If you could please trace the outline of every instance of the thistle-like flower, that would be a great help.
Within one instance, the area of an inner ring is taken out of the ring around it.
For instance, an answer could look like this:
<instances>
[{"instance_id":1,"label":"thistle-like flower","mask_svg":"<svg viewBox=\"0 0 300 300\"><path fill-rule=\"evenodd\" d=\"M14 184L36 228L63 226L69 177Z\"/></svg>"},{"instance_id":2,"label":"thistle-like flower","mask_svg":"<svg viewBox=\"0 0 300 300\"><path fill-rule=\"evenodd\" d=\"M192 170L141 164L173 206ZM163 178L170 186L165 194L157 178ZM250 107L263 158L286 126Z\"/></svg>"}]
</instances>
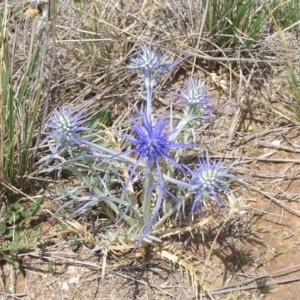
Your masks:
<instances>
[{"instance_id":1,"label":"thistle-like flower","mask_svg":"<svg viewBox=\"0 0 300 300\"><path fill-rule=\"evenodd\" d=\"M144 238L150 231L159 213L164 195L170 195L166 187L160 167L161 161L166 161L172 164L182 171L186 170L176 162L170 155L170 150L181 148L190 147L193 145L187 144L183 144L174 142L170 138L173 132L165 133L166 128L169 122L163 118L159 119L154 125L151 119L145 111L141 115L141 122L138 122L137 117L133 118L133 129L136 137L124 136L128 141L136 147L134 149L126 151L126 153L136 153L140 155L137 161L134 165L130 173L127 185L128 186L131 179L137 168L142 161L146 162L145 178L146 178L145 190L146 196L150 196L151 191L158 187L159 189L155 207L152 213L148 210L145 212L148 216L152 215L150 220L146 219L144 231L142 236L135 247L135 250L140 244ZM151 179L156 176L157 181L156 183ZM147 197L149 198L143 201L151 201L151 197Z\"/></svg>"},{"instance_id":2,"label":"thistle-like flower","mask_svg":"<svg viewBox=\"0 0 300 300\"><path fill-rule=\"evenodd\" d=\"M147 46L143 43L141 46L141 51L137 53L137 58L131 58L131 65L129 66L129 70L134 70L139 72L143 79L146 89L146 96L143 96L147 103L147 112L150 117L153 111L152 105L153 97L153 90L156 83L160 80L161 76L179 64L187 58L181 59L173 63L168 61L168 57L157 50L152 49L151 45Z\"/></svg>"},{"instance_id":3,"label":"thistle-like flower","mask_svg":"<svg viewBox=\"0 0 300 300\"><path fill-rule=\"evenodd\" d=\"M168 61L166 56L162 54L157 50L152 50L151 48L151 44L148 48L145 44L141 44L141 52L138 52L138 57L136 58L131 58L131 66L128 68L131 70L137 70L141 72L142 73L147 73L157 71L163 72L172 64L168 62Z\"/></svg>"},{"instance_id":4,"label":"thistle-like flower","mask_svg":"<svg viewBox=\"0 0 300 300\"><path fill-rule=\"evenodd\" d=\"M249 205L247 205L247 200L241 196L237 198L233 193L231 190L230 193L227 194L227 197L229 202L230 208L229 215L233 216L234 215L242 215L247 213L247 209L249 208Z\"/></svg>"},{"instance_id":5,"label":"thistle-like flower","mask_svg":"<svg viewBox=\"0 0 300 300\"><path fill-rule=\"evenodd\" d=\"M146 86L154 87L162 75L167 72L187 58L184 58L174 63L168 61L168 57L156 49L152 50L151 44L150 46L143 44L141 46L141 51L137 53L137 58L130 58L131 64L129 68L131 70L136 70L140 72L143 76Z\"/></svg>"},{"instance_id":6,"label":"thistle-like flower","mask_svg":"<svg viewBox=\"0 0 300 300\"><path fill-rule=\"evenodd\" d=\"M197 80L190 79L188 85L188 90L180 90L180 94L174 94L183 100L183 104L186 104L186 109L185 113L189 115L203 117L206 115L211 116L212 114L211 112L213 107L211 104L211 97L207 95L206 87L204 82L202 82L199 77Z\"/></svg>"},{"instance_id":7,"label":"thistle-like flower","mask_svg":"<svg viewBox=\"0 0 300 300\"><path fill-rule=\"evenodd\" d=\"M160 164L161 160L165 160L174 165L183 171L185 170L169 155L170 150L173 149L183 148L192 146L191 144L187 144L177 143L171 140L170 137L174 132L165 133L166 128L169 122L163 118L159 119L153 126L151 118L144 111L141 115L141 123L137 122L137 117L134 117L133 120L134 125L133 127L135 138L126 135L125 138L136 147L131 150L127 151L127 153L136 153L140 154L140 156L136 163L131 172L133 174L141 161L146 160L146 174L152 165L158 170L160 169Z\"/></svg>"},{"instance_id":8,"label":"thistle-like flower","mask_svg":"<svg viewBox=\"0 0 300 300\"><path fill-rule=\"evenodd\" d=\"M54 153L58 152L62 148L67 145L69 147L74 144L79 146L79 133L83 131L90 130L92 129L80 126L88 119L80 119L83 113L82 111L78 113L73 115L73 114L70 108L63 108L59 109L56 109L53 114L51 118L51 123L47 127L53 131L44 139L47 140L52 139L56 140L56 145Z\"/></svg>"},{"instance_id":9,"label":"thistle-like flower","mask_svg":"<svg viewBox=\"0 0 300 300\"><path fill-rule=\"evenodd\" d=\"M191 185L192 185L196 196L192 206L191 213L195 213L201 209L207 202L210 196L214 200L219 207L221 207L222 203L219 197L220 194L229 192L229 188L231 181L236 179L236 177L228 172L231 166L226 167L224 162L220 161L216 161L210 162L208 155L207 154L207 159L200 159L200 169L193 171L190 170L192 175Z\"/></svg>"}]
</instances>

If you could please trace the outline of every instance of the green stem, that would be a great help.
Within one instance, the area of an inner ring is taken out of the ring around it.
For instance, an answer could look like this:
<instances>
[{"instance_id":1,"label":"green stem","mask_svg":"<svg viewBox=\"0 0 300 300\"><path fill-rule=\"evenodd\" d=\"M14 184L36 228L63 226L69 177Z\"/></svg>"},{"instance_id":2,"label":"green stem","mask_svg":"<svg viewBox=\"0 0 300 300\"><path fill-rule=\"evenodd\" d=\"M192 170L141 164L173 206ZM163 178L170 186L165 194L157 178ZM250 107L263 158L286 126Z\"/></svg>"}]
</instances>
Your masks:
<instances>
[{"instance_id":1,"label":"green stem","mask_svg":"<svg viewBox=\"0 0 300 300\"><path fill-rule=\"evenodd\" d=\"M152 164L149 169L148 175L146 179L145 178L144 190L144 194L142 206L143 213L144 219L144 227L145 229L148 225L150 221L151 217L151 201L152 193L148 191L153 187L154 181L154 176L155 166L154 168Z\"/></svg>"}]
</instances>

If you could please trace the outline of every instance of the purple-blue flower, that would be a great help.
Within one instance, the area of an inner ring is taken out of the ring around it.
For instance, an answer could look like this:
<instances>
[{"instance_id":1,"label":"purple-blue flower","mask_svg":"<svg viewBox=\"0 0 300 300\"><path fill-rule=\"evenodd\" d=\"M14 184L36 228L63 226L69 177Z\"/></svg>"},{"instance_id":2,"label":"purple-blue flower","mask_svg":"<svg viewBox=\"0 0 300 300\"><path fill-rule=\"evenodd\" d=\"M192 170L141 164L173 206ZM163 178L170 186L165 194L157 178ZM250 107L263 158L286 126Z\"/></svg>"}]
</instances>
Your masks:
<instances>
[{"instance_id":1,"label":"purple-blue flower","mask_svg":"<svg viewBox=\"0 0 300 300\"><path fill-rule=\"evenodd\" d=\"M128 70L138 71L142 77L146 88L146 96L144 97L147 103L147 111L148 115L151 115L153 111L152 105L153 97L153 89L154 87L160 79L162 75L169 71L176 66L186 59L186 58L181 59L173 63L169 61L167 56L156 49L154 50L152 49L151 44L148 46L142 43L141 47L141 51L137 53L137 57L130 59L131 63Z\"/></svg>"},{"instance_id":2,"label":"purple-blue flower","mask_svg":"<svg viewBox=\"0 0 300 300\"><path fill-rule=\"evenodd\" d=\"M187 105L186 113L194 116L198 116L211 115L211 111L213 107L211 104L211 97L207 95L207 90L204 82L201 81L200 78L193 80L192 77L189 81L187 90L184 90L180 89L180 93L175 95L183 100L183 104Z\"/></svg>"},{"instance_id":3,"label":"purple-blue flower","mask_svg":"<svg viewBox=\"0 0 300 300\"><path fill-rule=\"evenodd\" d=\"M137 58L132 58L130 59L131 63L130 70L137 70L141 72L142 73L147 73L156 71L165 72L172 64L168 61L166 56L162 54L156 49L157 50L151 50L151 45L149 46L144 45L146 44L142 44L141 47L141 51L137 53Z\"/></svg>"},{"instance_id":4,"label":"purple-blue flower","mask_svg":"<svg viewBox=\"0 0 300 300\"><path fill-rule=\"evenodd\" d=\"M135 148L126 152L127 153L136 153L140 155L140 156L133 168L131 172L130 179L141 161L146 160L146 174L153 165L157 170L160 170L160 164L162 160L168 161L170 163L174 165L181 170L184 171L184 170L170 155L170 150L175 149L189 147L193 146L191 144L187 144L177 143L171 140L170 138L174 132L174 131L166 133L166 129L169 123L166 119L162 117L161 119L157 120L155 124L153 124L151 119L145 111L141 115L141 122L138 122L138 118L134 116L133 121L134 124L133 129L134 133L134 137L124 136L129 142L135 146ZM158 179L162 180L162 177Z\"/></svg>"},{"instance_id":5,"label":"purple-blue flower","mask_svg":"<svg viewBox=\"0 0 300 300\"><path fill-rule=\"evenodd\" d=\"M131 64L129 67L130 70L136 70L140 72L143 76L146 86L150 86L153 87L157 83L161 76L163 74L167 72L187 58L181 59L174 63L168 61L168 57L160 52L158 49L153 50L150 44L149 46L142 44L141 47L141 51L137 53L137 58L130 58Z\"/></svg>"},{"instance_id":6,"label":"purple-blue flower","mask_svg":"<svg viewBox=\"0 0 300 300\"><path fill-rule=\"evenodd\" d=\"M65 143L71 143L79 145L78 134L83 131L90 130L92 129L80 126L88 119L80 119L83 113L82 111L78 113L73 115L72 110L68 108L63 107L63 108L55 110L51 118L51 123L47 127L51 129L51 133L44 140L57 139L56 143L55 152L64 147Z\"/></svg>"},{"instance_id":7,"label":"purple-blue flower","mask_svg":"<svg viewBox=\"0 0 300 300\"><path fill-rule=\"evenodd\" d=\"M137 117L133 118L133 125L134 137L126 136L124 137L136 148L126 151L126 153L136 153L140 156L132 169L128 181L127 186L140 163L145 160L146 164L145 176L146 180L152 175L156 176L157 181L144 192L149 193L158 187L159 189L154 210L152 213L149 223L145 224L144 232L142 236L135 247L135 249L140 245L144 238L150 231L154 222L158 215L164 195L168 195L172 194L168 191L164 181L160 166L163 160L172 164L179 169L183 171L187 171L169 155L172 149L179 149L193 146L189 144L176 143L170 139L174 131L167 133L166 131L169 121L163 118L157 120L155 124L152 123L152 119L148 116L146 112L141 113L141 122L138 121Z\"/></svg>"},{"instance_id":8,"label":"purple-blue flower","mask_svg":"<svg viewBox=\"0 0 300 300\"><path fill-rule=\"evenodd\" d=\"M210 161L208 155L206 159L199 159L200 165L199 169L193 170L195 171L190 170L192 175L191 184L195 193L195 199L192 206L191 213L195 213L199 211L205 204L207 197L211 197L216 203L219 207L222 205L221 200L218 196L222 193L226 193L229 191L229 187L232 180L236 180L236 177L234 175L230 174L229 170L232 165L226 167L224 162L220 161Z\"/></svg>"}]
</instances>

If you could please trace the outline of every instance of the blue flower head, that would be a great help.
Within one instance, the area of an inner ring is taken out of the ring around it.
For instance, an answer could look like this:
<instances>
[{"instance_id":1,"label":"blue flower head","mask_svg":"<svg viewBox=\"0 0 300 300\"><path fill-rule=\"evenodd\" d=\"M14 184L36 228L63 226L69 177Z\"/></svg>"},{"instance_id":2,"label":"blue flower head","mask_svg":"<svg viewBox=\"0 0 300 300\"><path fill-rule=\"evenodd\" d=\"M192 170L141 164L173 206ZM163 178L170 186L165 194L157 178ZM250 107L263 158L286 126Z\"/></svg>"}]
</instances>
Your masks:
<instances>
[{"instance_id":1,"label":"blue flower head","mask_svg":"<svg viewBox=\"0 0 300 300\"><path fill-rule=\"evenodd\" d=\"M127 151L127 153L138 153L140 156L131 173L133 173L138 165L142 160L146 160L146 173L152 165L158 170L160 170L160 164L161 160L165 160L174 165L183 171L185 170L170 156L170 150L188 147L193 146L189 144L176 143L170 139L174 131L167 133L165 132L169 122L163 118L159 119L154 125L151 119L145 111L141 115L141 122L139 123L136 116L132 119L134 124L133 129L135 137L125 136L128 141L136 147L131 150Z\"/></svg>"},{"instance_id":2,"label":"blue flower head","mask_svg":"<svg viewBox=\"0 0 300 300\"><path fill-rule=\"evenodd\" d=\"M131 58L131 66L128 68L131 70L138 70L141 74L145 74L150 75L154 73L156 71L160 73L165 73L170 67L171 63L167 61L167 56L166 56L162 54L157 50L153 50L151 49L151 45L147 47L144 43L141 46L141 51L137 53L137 58Z\"/></svg>"},{"instance_id":3,"label":"blue flower head","mask_svg":"<svg viewBox=\"0 0 300 300\"><path fill-rule=\"evenodd\" d=\"M79 139L78 141L79 136L78 134L83 131L90 130L92 129L80 126L87 120L85 119L80 119L83 113L83 111L73 115L71 109L67 108L62 108L60 109L56 109L53 114L51 118L51 123L47 127L51 129L52 132L45 138L45 140L54 139L56 140L56 145L54 153L58 151L66 145L70 146L70 145L74 144L79 145Z\"/></svg>"},{"instance_id":4,"label":"blue flower head","mask_svg":"<svg viewBox=\"0 0 300 300\"><path fill-rule=\"evenodd\" d=\"M192 176L191 184L196 196L192 206L191 213L195 213L199 211L205 204L206 200L210 197L214 200L219 207L222 205L219 195L222 193L228 193L231 181L236 179L236 177L228 172L231 166L226 167L224 162L220 161L216 161L210 162L208 155L207 154L207 159L199 159L200 165L199 169L192 171L190 169Z\"/></svg>"},{"instance_id":5,"label":"blue flower head","mask_svg":"<svg viewBox=\"0 0 300 300\"><path fill-rule=\"evenodd\" d=\"M144 192L149 193L157 187L159 188L155 207L152 214L150 222L147 224L142 236L135 247L135 250L140 244L146 235L150 232L151 228L159 213L164 195L169 195L174 197L168 190L164 182L163 176L161 172L160 164L164 160L172 164L182 171L186 171L170 156L170 151L173 149L178 149L192 146L193 145L177 143L171 140L171 137L174 131L167 133L165 132L169 122L163 118L160 119L153 125L152 120L146 112L141 113L141 121L138 122L137 117L133 118L134 127L133 125L134 137L126 136L125 137L135 148L126 152L139 154L140 157L134 165L130 173L127 185L127 187L136 169L142 161L146 162L145 178L149 177L149 172L155 173L157 180L149 190Z\"/></svg>"},{"instance_id":6,"label":"blue flower head","mask_svg":"<svg viewBox=\"0 0 300 300\"><path fill-rule=\"evenodd\" d=\"M207 95L207 90L204 82L202 82L199 77L197 80L190 79L188 85L188 90L180 90L180 94L176 94L176 96L182 99L184 104L186 104L186 114L194 116L198 116L202 117L206 116L210 116L212 115L211 111L213 107L212 108L211 101L211 97Z\"/></svg>"},{"instance_id":7,"label":"blue flower head","mask_svg":"<svg viewBox=\"0 0 300 300\"><path fill-rule=\"evenodd\" d=\"M154 51L150 45L148 46L142 43L141 47L141 51L137 53L137 58L130 58L131 64L129 68L131 70L136 70L140 72L144 79L146 86L154 87L159 80L161 76L183 61L185 58L182 59L174 63L168 61L168 57L156 49Z\"/></svg>"}]
</instances>

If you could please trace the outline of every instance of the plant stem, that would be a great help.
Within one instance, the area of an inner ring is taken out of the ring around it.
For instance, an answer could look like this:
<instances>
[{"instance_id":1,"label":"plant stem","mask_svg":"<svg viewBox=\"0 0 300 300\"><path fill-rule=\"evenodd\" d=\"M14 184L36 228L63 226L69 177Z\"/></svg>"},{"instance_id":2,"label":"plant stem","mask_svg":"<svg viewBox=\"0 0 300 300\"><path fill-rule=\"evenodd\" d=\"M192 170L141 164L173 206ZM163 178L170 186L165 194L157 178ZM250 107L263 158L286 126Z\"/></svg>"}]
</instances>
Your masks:
<instances>
[{"instance_id":1,"label":"plant stem","mask_svg":"<svg viewBox=\"0 0 300 300\"><path fill-rule=\"evenodd\" d=\"M142 207L144 218L144 227L145 229L148 225L150 221L151 217L151 201L152 193L150 192L152 187L153 187L154 181L154 176L155 166L154 168L152 164L149 169L150 169L147 175L148 175L146 179L145 178L144 191L144 195L143 200Z\"/></svg>"}]
</instances>

